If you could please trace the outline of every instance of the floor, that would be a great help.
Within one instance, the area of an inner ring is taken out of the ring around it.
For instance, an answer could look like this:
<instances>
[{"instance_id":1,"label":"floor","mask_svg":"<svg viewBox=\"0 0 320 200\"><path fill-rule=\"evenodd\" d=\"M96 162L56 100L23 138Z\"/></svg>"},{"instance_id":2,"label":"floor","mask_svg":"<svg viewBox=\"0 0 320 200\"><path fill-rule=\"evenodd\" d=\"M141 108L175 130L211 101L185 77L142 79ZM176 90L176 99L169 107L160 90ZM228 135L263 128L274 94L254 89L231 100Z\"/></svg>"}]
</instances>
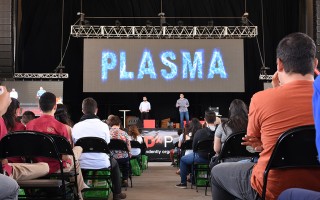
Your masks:
<instances>
[{"instance_id":1,"label":"floor","mask_svg":"<svg viewBox=\"0 0 320 200\"><path fill-rule=\"evenodd\" d=\"M155 200L163 200L167 199L174 200L211 200L211 192L209 187L207 196L205 196L205 188L199 188L199 191L197 193L195 188L191 189L189 184L187 189L183 189L177 188L174 186L180 182L180 176L175 174L177 168L170 166L170 163L166 162L155 162L149 163L149 168L143 172L141 176L133 176L133 188L129 187L127 191L122 191L127 194L127 200L146 200L150 199Z\"/></svg>"}]
</instances>

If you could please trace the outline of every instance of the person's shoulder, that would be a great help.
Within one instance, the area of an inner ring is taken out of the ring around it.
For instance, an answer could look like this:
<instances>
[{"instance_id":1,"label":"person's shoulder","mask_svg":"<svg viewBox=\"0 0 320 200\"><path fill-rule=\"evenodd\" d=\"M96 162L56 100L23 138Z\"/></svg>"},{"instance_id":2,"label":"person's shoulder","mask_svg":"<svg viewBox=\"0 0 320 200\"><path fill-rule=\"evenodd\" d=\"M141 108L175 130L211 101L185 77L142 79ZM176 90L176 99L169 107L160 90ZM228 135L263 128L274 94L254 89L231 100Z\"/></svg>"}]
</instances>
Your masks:
<instances>
[{"instance_id":1,"label":"person's shoulder","mask_svg":"<svg viewBox=\"0 0 320 200\"><path fill-rule=\"evenodd\" d=\"M314 87L318 89L319 91L320 89L320 76L319 76L315 79L314 83Z\"/></svg>"}]
</instances>

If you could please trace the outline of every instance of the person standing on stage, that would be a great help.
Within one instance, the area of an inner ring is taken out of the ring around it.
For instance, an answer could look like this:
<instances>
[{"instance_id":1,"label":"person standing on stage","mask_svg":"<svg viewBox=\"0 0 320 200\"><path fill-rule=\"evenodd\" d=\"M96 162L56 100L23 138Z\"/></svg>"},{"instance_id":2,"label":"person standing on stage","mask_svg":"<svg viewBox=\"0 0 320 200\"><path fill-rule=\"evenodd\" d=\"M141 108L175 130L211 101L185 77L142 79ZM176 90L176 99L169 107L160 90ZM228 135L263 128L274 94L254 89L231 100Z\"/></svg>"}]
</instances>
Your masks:
<instances>
[{"instance_id":1,"label":"person standing on stage","mask_svg":"<svg viewBox=\"0 0 320 200\"><path fill-rule=\"evenodd\" d=\"M47 91L42 88L44 87L40 87L38 91L37 92L36 97L37 95L37 99L41 99L40 98L42 95L43 94Z\"/></svg>"},{"instance_id":2,"label":"person standing on stage","mask_svg":"<svg viewBox=\"0 0 320 200\"><path fill-rule=\"evenodd\" d=\"M141 113L141 120L143 121L145 119L149 119L149 112L151 109L151 107L150 102L147 101L147 97L145 96L144 95L143 100L140 104L139 109Z\"/></svg>"},{"instance_id":3,"label":"person standing on stage","mask_svg":"<svg viewBox=\"0 0 320 200\"><path fill-rule=\"evenodd\" d=\"M190 122L189 121L189 114L188 112L189 102L186 98L185 99L183 94L180 94L180 99L178 99L176 103L176 107L179 107L180 119L180 128L184 129L184 125L183 122L184 118L186 119L186 123Z\"/></svg>"}]
</instances>

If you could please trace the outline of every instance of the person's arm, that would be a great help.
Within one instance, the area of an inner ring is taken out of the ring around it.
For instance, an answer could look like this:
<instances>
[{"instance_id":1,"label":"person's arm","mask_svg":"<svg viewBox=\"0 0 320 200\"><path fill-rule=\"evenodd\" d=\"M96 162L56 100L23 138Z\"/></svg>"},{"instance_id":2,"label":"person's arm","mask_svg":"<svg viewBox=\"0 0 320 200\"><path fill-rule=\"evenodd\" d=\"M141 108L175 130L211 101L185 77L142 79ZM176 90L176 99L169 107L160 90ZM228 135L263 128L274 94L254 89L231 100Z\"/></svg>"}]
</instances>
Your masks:
<instances>
[{"instance_id":1,"label":"person's arm","mask_svg":"<svg viewBox=\"0 0 320 200\"><path fill-rule=\"evenodd\" d=\"M221 138L220 138L216 136L214 138L214 150L216 154L216 155L220 153L221 149Z\"/></svg>"},{"instance_id":2,"label":"person's arm","mask_svg":"<svg viewBox=\"0 0 320 200\"><path fill-rule=\"evenodd\" d=\"M186 98L186 102L185 107L189 107L189 102Z\"/></svg>"},{"instance_id":3,"label":"person's arm","mask_svg":"<svg viewBox=\"0 0 320 200\"><path fill-rule=\"evenodd\" d=\"M152 110L151 109L151 105L149 101L148 103L148 111Z\"/></svg>"},{"instance_id":4,"label":"person's arm","mask_svg":"<svg viewBox=\"0 0 320 200\"><path fill-rule=\"evenodd\" d=\"M6 113L7 109L9 106L11 102L11 100L10 95L5 86L0 86L0 90L1 88L2 92L0 92L0 117Z\"/></svg>"},{"instance_id":5,"label":"person's arm","mask_svg":"<svg viewBox=\"0 0 320 200\"><path fill-rule=\"evenodd\" d=\"M180 105L179 98L176 103L176 104L177 109Z\"/></svg>"},{"instance_id":6,"label":"person's arm","mask_svg":"<svg viewBox=\"0 0 320 200\"><path fill-rule=\"evenodd\" d=\"M141 113L142 111L142 101L139 106L139 109Z\"/></svg>"},{"instance_id":7,"label":"person's arm","mask_svg":"<svg viewBox=\"0 0 320 200\"><path fill-rule=\"evenodd\" d=\"M254 147L255 151L259 151L259 152L263 150L263 145L261 139L261 137L260 128L261 130L259 118L256 106L255 105L255 99L253 95L249 108L248 121L247 131L247 135L244 135L246 136L242 138L244 142L240 143L243 145Z\"/></svg>"}]
</instances>

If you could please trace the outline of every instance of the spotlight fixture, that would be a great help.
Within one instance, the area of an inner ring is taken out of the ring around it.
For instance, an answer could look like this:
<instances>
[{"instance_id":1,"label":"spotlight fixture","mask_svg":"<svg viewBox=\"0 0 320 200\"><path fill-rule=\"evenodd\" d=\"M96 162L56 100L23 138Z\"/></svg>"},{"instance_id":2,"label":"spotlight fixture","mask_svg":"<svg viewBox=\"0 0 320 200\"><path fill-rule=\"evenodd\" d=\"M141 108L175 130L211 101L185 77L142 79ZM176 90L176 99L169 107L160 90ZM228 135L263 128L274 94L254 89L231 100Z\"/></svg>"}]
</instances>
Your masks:
<instances>
[{"instance_id":1,"label":"spotlight fixture","mask_svg":"<svg viewBox=\"0 0 320 200\"><path fill-rule=\"evenodd\" d=\"M177 22L179 27L184 25L184 22L181 20L180 20Z\"/></svg>"},{"instance_id":2,"label":"spotlight fixture","mask_svg":"<svg viewBox=\"0 0 320 200\"><path fill-rule=\"evenodd\" d=\"M121 22L119 20L115 20L115 26L119 27L120 25L121 27Z\"/></svg>"},{"instance_id":3,"label":"spotlight fixture","mask_svg":"<svg viewBox=\"0 0 320 200\"><path fill-rule=\"evenodd\" d=\"M147 27L152 26L152 21L148 20L147 19L146 24Z\"/></svg>"},{"instance_id":4,"label":"spotlight fixture","mask_svg":"<svg viewBox=\"0 0 320 200\"><path fill-rule=\"evenodd\" d=\"M208 22L208 26L213 27L214 25L214 21L213 20L209 20Z\"/></svg>"},{"instance_id":5,"label":"spotlight fixture","mask_svg":"<svg viewBox=\"0 0 320 200\"><path fill-rule=\"evenodd\" d=\"M249 25L248 20L249 13L245 12L241 18L241 25L244 26L248 26Z\"/></svg>"},{"instance_id":6,"label":"spotlight fixture","mask_svg":"<svg viewBox=\"0 0 320 200\"><path fill-rule=\"evenodd\" d=\"M162 12L157 15L160 17L160 26L166 25L166 22L165 13Z\"/></svg>"}]
</instances>

